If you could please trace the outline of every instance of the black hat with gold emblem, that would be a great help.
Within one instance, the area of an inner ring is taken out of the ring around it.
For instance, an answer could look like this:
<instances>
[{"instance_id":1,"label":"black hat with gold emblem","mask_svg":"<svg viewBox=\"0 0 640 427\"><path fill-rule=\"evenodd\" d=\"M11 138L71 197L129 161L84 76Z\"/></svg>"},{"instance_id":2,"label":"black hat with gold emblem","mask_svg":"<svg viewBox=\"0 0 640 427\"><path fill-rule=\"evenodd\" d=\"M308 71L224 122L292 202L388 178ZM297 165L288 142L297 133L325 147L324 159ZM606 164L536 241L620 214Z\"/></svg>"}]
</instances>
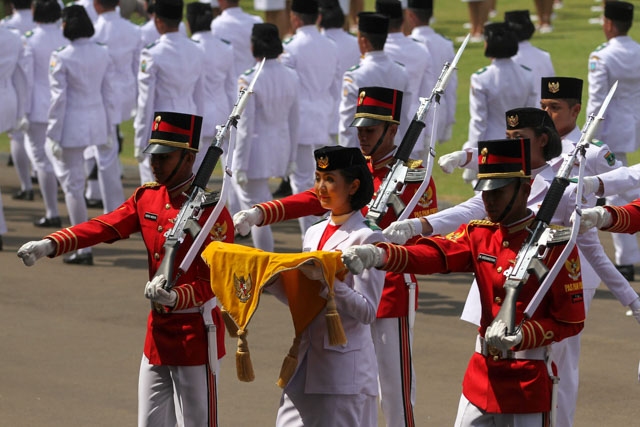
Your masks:
<instances>
[{"instance_id":1,"label":"black hat with gold emblem","mask_svg":"<svg viewBox=\"0 0 640 427\"><path fill-rule=\"evenodd\" d=\"M408 8L411 9L428 10L432 10L433 8L433 0L408 0L407 5Z\"/></svg>"},{"instance_id":2,"label":"black hat with gold emblem","mask_svg":"<svg viewBox=\"0 0 640 427\"><path fill-rule=\"evenodd\" d=\"M283 47L280 38L278 28L276 25L269 23L257 23L253 25L251 37L252 49L254 57L271 59L276 58L283 52Z\"/></svg>"},{"instance_id":3,"label":"black hat with gold emblem","mask_svg":"<svg viewBox=\"0 0 640 427\"><path fill-rule=\"evenodd\" d=\"M339 146L326 146L315 150L314 155L316 162L316 170L324 172L348 168L354 166L366 166L367 162L359 148L351 148Z\"/></svg>"},{"instance_id":4,"label":"black hat with gold emblem","mask_svg":"<svg viewBox=\"0 0 640 427\"><path fill-rule=\"evenodd\" d=\"M370 12L360 12L358 15L358 30L363 33L372 34L388 34L388 30L389 18L386 16L378 13Z\"/></svg>"},{"instance_id":5,"label":"black hat with gold emblem","mask_svg":"<svg viewBox=\"0 0 640 427\"><path fill-rule=\"evenodd\" d=\"M196 152L198 151L202 122L202 117L195 115L171 112L155 112L151 136L149 141L149 145L145 148L144 153L149 154L159 154L172 152L181 149Z\"/></svg>"},{"instance_id":6,"label":"black hat with gold emblem","mask_svg":"<svg viewBox=\"0 0 640 427\"><path fill-rule=\"evenodd\" d=\"M398 0L376 0L375 5L376 12L395 20L404 18L403 17L402 3Z\"/></svg>"},{"instance_id":7,"label":"black hat with gold emblem","mask_svg":"<svg viewBox=\"0 0 640 427\"><path fill-rule=\"evenodd\" d=\"M499 140L478 141L478 181L474 189L476 191L487 191L497 189L505 186L517 179L531 178L530 151L530 139L503 139Z\"/></svg>"},{"instance_id":8,"label":"black hat with gold emblem","mask_svg":"<svg viewBox=\"0 0 640 427\"><path fill-rule=\"evenodd\" d=\"M528 128L547 127L552 127L555 131L555 127L551 118L546 111L536 108L526 107L524 108L518 108L510 110L505 113L506 119L507 130L512 130Z\"/></svg>"},{"instance_id":9,"label":"black hat with gold emblem","mask_svg":"<svg viewBox=\"0 0 640 427\"><path fill-rule=\"evenodd\" d=\"M515 10L511 11L505 12L504 19L509 28L515 33L519 41L529 40L535 31L535 27L530 18L529 10Z\"/></svg>"},{"instance_id":10,"label":"black hat with gold emblem","mask_svg":"<svg viewBox=\"0 0 640 427\"><path fill-rule=\"evenodd\" d=\"M293 0L291 4L291 11L302 14L306 14L313 15L318 13L318 8L319 8L317 0Z\"/></svg>"},{"instance_id":11,"label":"black hat with gold emblem","mask_svg":"<svg viewBox=\"0 0 640 427\"><path fill-rule=\"evenodd\" d=\"M155 0L155 15L158 17L167 19L180 21L183 17L183 9L184 5L183 0Z\"/></svg>"},{"instance_id":12,"label":"black hat with gold emblem","mask_svg":"<svg viewBox=\"0 0 640 427\"><path fill-rule=\"evenodd\" d=\"M622 1L608 1L605 3L605 7L604 14L605 18L616 21L627 22L631 22L633 19L634 6L630 3Z\"/></svg>"},{"instance_id":13,"label":"black hat with gold emblem","mask_svg":"<svg viewBox=\"0 0 640 427\"><path fill-rule=\"evenodd\" d=\"M396 124L400 124L401 111L403 95L402 91L381 87L364 87L359 90L356 113L350 127L356 127L373 126L387 122Z\"/></svg>"},{"instance_id":14,"label":"black hat with gold emblem","mask_svg":"<svg viewBox=\"0 0 640 427\"><path fill-rule=\"evenodd\" d=\"M581 99L583 86L583 80L581 79L569 77L541 77L541 99L574 99L581 103Z\"/></svg>"},{"instance_id":15,"label":"black hat with gold emblem","mask_svg":"<svg viewBox=\"0 0 640 427\"><path fill-rule=\"evenodd\" d=\"M510 29L506 23L502 22L488 23L484 27L484 35L486 43L485 56L491 58L508 58L517 54L518 50L518 40L514 32Z\"/></svg>"}]
</instances>

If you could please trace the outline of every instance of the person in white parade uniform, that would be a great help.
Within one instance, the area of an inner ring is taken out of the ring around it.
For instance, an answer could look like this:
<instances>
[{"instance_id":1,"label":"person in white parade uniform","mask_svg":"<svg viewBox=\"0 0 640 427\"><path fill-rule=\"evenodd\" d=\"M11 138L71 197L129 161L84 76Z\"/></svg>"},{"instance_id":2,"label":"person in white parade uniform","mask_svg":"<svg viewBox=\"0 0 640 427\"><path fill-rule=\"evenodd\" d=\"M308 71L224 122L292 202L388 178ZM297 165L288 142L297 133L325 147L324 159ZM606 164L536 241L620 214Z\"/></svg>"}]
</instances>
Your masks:
<instances>
[{"instance_id":1,"label":"person in white parade uniform","mask_svg":"<svg viewBox=\"0 0 640 427\"><path fill-rule=\"evenodd\" d=\"M298 193L306 190L313 186L313 150L327 143L329 136L329 125L333 103L333 95L337 89L338 60L334 44L320 33L316 25L318 17L318 4L316 0L294 0L291 5L290 22L295 34L284 41L284 52L280 58L283 64L292 68L298 76L299 89L298 94L300 117L310 115L314 119L299 129L295 162L295 168L288 171L293 193ZM303 234L315 220L312 216L298 219Z\"/></svg>"},{"instance_id":2,"label":"person in white parade uniform","mask_svg":"<svg viewBox=\"0 0 640 427\"><path fill-rule=\"evenodd\" d=\"M403 116L396 134L396 145L399 145L415 111L411 111L409 104L412 95L409 90L408 75L404 67L391 59L387 53L383 51L388 32L389 20L385 15L369 12L363 12L358 15L358 42L363 58L359 64L353 66L344 74L342 84L342 97L339 109L340 118L339 131L339 145L347 147L359 147L356 128L350 126L357 108L360 87L379 86L404 92L402 107Z\"/></svg>"},{"instance_id":3,"label":"person in white parade uniform","mask_svg":"<svg viewBox=\"0 0 640 427\"><path fill-rule=\"evenodd\" d=\"M203 52L198 42L190 39L178 30L183 14L183 0L160 0L155 3L154 22L161 36L157 41L142 49L138 74L138 90L137 109L134 122L135 136L134 154L139 163L139 168L141 183L153 182L149 156L143 153L152 130L154 111L178 111L185 114L194 114L201 115L204 110L204 91L205 73ZM189 64L189 72L185 73L184 64Z\"/></svg>"},{"instance_id":4,"label":"person in white parade uniform","mask_svg":"<svg viewBox=\"0 0 640 427\"><path fill-rule=\"evenodd\" d=\"M148 20L147 22L140 26L141 45L144 47L156 41L161 35L156 28L154 19L155 13L155 1L145 1L146 6L145 8ZM182 20L179 25L179 31L185 35L187 35L186 28Z\"/></svg>"},{"instance_id":5,"label":"person in white parade uniform","mask_svg":"<svg viewBox=\"0 0 640 427\"><path fill-rule=\"evenodd\" d=\"M271 200L272 196L269 187L269 178L286 176L294 168L298 143L300 113L298 102L299 81L295 71L284 65L277 59L283 50L277 27L273 24L254 24L251 41L253 53L257 61L267 58L254 90L254 94L250 99L243 114L243 119L239 121L236 140L236 147L233 154L234 183L242 209L247 209L257 204ZM270 252L274 251L273 235L269 226L259 227L254 226L251 230L254 247ZM239 89L248 87L255 77L257 66L239 76L238 82Z\"/></svg>"},{"instance_id":6,"label":"person in white parade uniform","mask_svg":"<svg viewBox=\"0 0 640 427\"><path fill-rule=\"evenodd\" d=\"M535 27L530 18L528 10L505 11L505 22L518 38L518 53L511 59L521 65L531 69L535 83L543 77L551 77L556 75L553 66L549 53L532 45L530 39L535 31ZM536 95L539 100L540 93L536 84Z\"/></svg>"},{"instance_id":7,"label":"person in white parade uniform","mask_svg":"<svg viewBox=\"0 0 640 427\"><path fill-rule=\"evenodd\" d=\"M194 169L198 169L209 147L215 138L216 126L224 124L235 102L236 94L236 79L239 71L235 69L233 58L234 53L230 43L221 39L213 34L210 29L213 16L211 6L207 3L194 2L187 4L187 23L193 40L197 41L203 51L205 75L204 87L205 93L203 97L204 101L203 126L201 136L200 149L196 157Z\"/></svg>"},{"instance_id":8,"label":"person in white parade uniform","mask_svg":"<svg viewBox=\"0 0 640 427\"><path fill-rule=\"evenodd\" d=\"M37 174L40 191L44 202L45 215L34 222L35 226L60 228L61 224L57 199L58 183L51 162L45 152L46 133L51 94L49 80L50 56L56 50L69 42L64 38L59 22L61 15L61 8L56 0L36 0L33 5L33 18L37 26L31 31L26 33L25 58L28 63L28 69L32 70L29 85L31 89L30 106L27 115L28 124L25 141Z\"/></svg>"},{"instance_id":9,"label":"person in white parade uniform","mask_svg":"<svg viewBox=\"0 0 640 427\"><path fill-rule=\"evenodd\" d=\"M384 272L372 270L360 276L348 274L343 281L334 280L335 299L347 340L345 345L333 347L328 344L327 326L323 310L302 333L296 370L283 392L276 420L276 427L313 426L347 426L374 427L378 425L376 400L377 390L376 374L378 370L370 326L374 322L383 287ZM319 196L323 208L331 210L330 216L309 228L303 241L303 251L342 251L352 245L378 242L385 240L377 227L369 225L360 212L373 196L373 179L366 165L366 161L359 149L334 146L319 148L314 153L316 161L315 190Z\"/></svg>"},{"instance_id":10,"label":"person in white parade uniform","mask_svg":"<svg viewBox=\"0 0 640 427\"><path fill-rule=\"evenodd\" d=\"M589 88L589 97L586 114L594 114L598 112L610 87L618 80L618 88L607 110L604 120L596 136L610 146L618 160L627 165L627 154L636 151L640 146L640 110L637 103L640 98L640 75L637 71L640 67L640 45L628 35L633 19L633 5L626 2L612 1L605 4L603 31L608 41L600 46L590 54L588 78ZM615 251L615 263L628 280L633 280L633 264L640 262L640 250L635 236L621 233L612 233ZM637 190L612 196L607 199L607 205L625 205L640 196ZM615 117L615 121L606 119Z\"/></svg>"},{"instance_id":11,"label":"person in white parade uniform","mask_svg":"<svg viewBox=\"0 0 640 427\"><path fill-rule=\"evenodd\" d=\"M435 78L439 77L439 73L446 62L451 63L455 55L453 42L435 31L428 25L433 13L433 0L408 0L408 7L405 12L406 23L411 30L411 37L425 44L431 55L431 62L435 72ZM443 142L450 140L455 119L457 100L457 70L452 75L440 104L438 115L438 141ZM426 119L428 123L432 123L433 111L431 109Z\"/></svg>"}]
</instances>

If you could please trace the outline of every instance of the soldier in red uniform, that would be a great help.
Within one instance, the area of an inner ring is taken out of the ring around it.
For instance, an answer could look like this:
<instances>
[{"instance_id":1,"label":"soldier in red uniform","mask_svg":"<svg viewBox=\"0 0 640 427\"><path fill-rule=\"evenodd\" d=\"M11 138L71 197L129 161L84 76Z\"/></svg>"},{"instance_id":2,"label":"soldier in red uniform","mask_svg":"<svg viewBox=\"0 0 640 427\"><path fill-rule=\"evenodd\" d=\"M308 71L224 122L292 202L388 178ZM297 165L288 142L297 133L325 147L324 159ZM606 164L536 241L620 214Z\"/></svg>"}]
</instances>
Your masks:
<instances>
[{"instance_id":1,"label":"soldier in red uniform","mask_svg":"<svg viewBox=\"0 0 640 427\"><path fill-rule=\"evenodd\" d=\"M151 154L151 166L158 182L139 187L129 199L116 210L83 223L55 232L39 241L28 242L19 249L18 255L28 267L44 256L55 257L74 250L103 242L112 243L138 232L142 234L148 253L149 279L145 289L145 296L162 307L161 311L151 310L148 319L147 330L139 377L138 426L217 426L216 401L216 371L218 358L224 357L224 328L219 309L209 283L209 270L199 255L170 291L163 289L166 279L161 275L152 280L164 256L164 233L171 228L194 178L192 168L198 148L202 117L185 114L160 112L155 114L152 135L145 152ZM230 214L224 208L207 241L233 242L233 229ZM175 272L193 240L187 235L176 256ZM212 210L212 206L206 209L199 220L200 225L204 224Z\"/></svg>"},{"instance_id":2,"label":"soldier in red uniform","mask_svg":"<svg viewBox=\"0 0 640 427\"><path fill-rule=\"evenodd\" d=\"M506 276L511 272L519 250L528 234L527 228L534 219L532 212L526 208L530 187L530 156L529 139L511 140L479 141L479 181L474 190L481 191L489 220L472 221L445 237L420 238L413 246L400 246L387 243L351 247L344 252L343 261L355 273L374 266L389 271L425 274L457 272L474 272L478 283L482 308L481 322L475 352L470 361L463 382L463 390L455 426L542 426L551 407L552 385L549 369L547 347L552 343L577 334L582 329L585 316L578 253L575 247L568 258L575 261L566 263L531 319L524 320L523 312L539 286L539 280L533 274L519 293L516 309L517 334L507 336L505 322L498 322L490 326L498 313L505 295L503 286ZM544 261L550 267L563 249L563 244L552 248Z\"/></svg>"},{"instance_id":3,"label":"soldier in red uniform","mask_svg":"<svg viewBox=\"0 0 640 427\"><path fill-rule=\"evenodd\" d=\"M414 426L413 407L415 400L415 377L411 361L411 331L408 324L409 289L408 282L416 284L414 276L387 272L381 301L378 308L377 319L372 328L379 371L380 392L382 408L386 419L396 425ZM380 185L394 163L393 155L396 149L394 141L401 115L402 91L379 87L360 88L356 114L351 126L357 127L361 151L368 159L368 166L374 181L374 191L378 191ZM238 212L234 217L234 223L239 234L247 234L252 226L261 226L309 215L321 215L327 212L321 205L314 190L310 190L278 200L259 204L248 210ZM437 212L436 187L432 180L410 217L419 221L420 216ZM407 184L401 198L404 203L408 203L420 186L420 182ZM378 226L384 228L397 219L393 209L389 209ZM420 167L421 161L410 161L410 167ZM366 207L361 211L366 214Z\"/></svg>"}]
</instances>

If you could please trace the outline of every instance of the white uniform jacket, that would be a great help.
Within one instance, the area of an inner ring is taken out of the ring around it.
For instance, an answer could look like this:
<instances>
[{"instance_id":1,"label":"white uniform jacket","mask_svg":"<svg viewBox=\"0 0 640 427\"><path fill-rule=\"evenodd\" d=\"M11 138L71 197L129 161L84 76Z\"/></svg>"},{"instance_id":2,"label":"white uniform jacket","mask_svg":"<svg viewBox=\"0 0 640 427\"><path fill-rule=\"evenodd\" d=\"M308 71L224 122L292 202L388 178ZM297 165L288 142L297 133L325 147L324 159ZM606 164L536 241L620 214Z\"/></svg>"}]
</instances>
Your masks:
<instances>
[{"instance_id":1,"label":"white uniform jacket","mask_svg":"<svg viewBox=\"0 0 640 427\"><path fill-rule=\"evenodd\" d=\"M299 128L298 143L304 145L325 145L328 139L329 131L329 123L334 105L334 95L337 91L338 59L334 43L321 35L318 29L313 25L307 25L297 29L295 34L284 41L284 52L280 58L284 64L294 69L298 76L299 84L299 106L300 116L314 119L305 121L305 126Z\"/></svg>"},{"instance_id":2,"label":"white uniform jacket","mask_svg":"<svg viewBox=\"0 0 640 427\"><path fill-rule=\"evenodd\" d=\"M254 24L263 22L261 17L246 13L239 7L231 7L226 9L211 22L211 31L217 37L230 42L233 48L234 58L234 66L236 73L241 73L254 66L255 59L251 50L251 42L250 42L252 30Z\"/></svg>"},{"instance_id":3,"label":"white uniform jacket","mask_svg":"<svg viewBox=\"0 0 640 427\"><path fill-rule=\"evenodd\" d=\"M621 162L615 158L615 155L606 143L598 141L593 141L588 147L586 151L584 176L593 176L602 174L617 170L623 166ZM580 129L576 126L571 132L562 138L562 155L549 161L549 163L557 173L566 156L571 153L579 141L582 134ZM577 163L572 172L572 176L577 176L579 172Z\"/></svg>"},{"instance_id":4,"label":"white uniform jacket","mask_svg":"<svg viewBox=\"0 0 640 427\"><path fill-rule=\"evenodd\" d=\"M640 163L632 166L624 166L597 176L603 182L604 190L603 197L607 197L617 195L628 191L637 189L640 185Z\"/></svg>"},{"instance_id":5,"label":"white uniform jacket","mask_svg":"<svg viewBox=\"0 0 640 427\"><path fill-rule=\"evenodd\" d=\"M92 22L93 23L95 24L98 18L98 14L95 8L92 0L79 0L75 2L73 2L73 3L84 7L88 15Z\"/></svg>"},{"instance_id":6,"label":"white uniform jacket","mask_svg":"<svg viewBox=\"0 0 640 427\"><path fill-rule=\"evenodd\" d=\"M121 17L117 11L101 13L95 23L95 33L92 40L105 44L114 65L118 73L118 78L112 83L118 100L118 114L114 125L130 119L135 108L137 96L137 75L140 51L142 47L140 29L129 21Z\"/></svg>"},{"instance_id":7,"label":"white uniform jacket","mask_svg":"<svg viewBox=\"0 0 640 427\"><path fill-rule=\"evenodd\" d=\"M31 9L21 9L19 10L14 10L12 14L0 20L0 26L14 28L18 30L22 34L26 33L26 32L35 28L36 24L33 20L32 12Z\"/></svg>"},{"instance_id":8,"label":"white uniform jacket","mask_svg":"<svg viewBox=\"0 0 640 427\"><path fill-rule=\"evenodd\" d=\"M305 393L342 394L357 394L378 395L377 375L378 369L369 325L375 321L377 309L382 293L384 278L384 271L371 269L358 276L348 274L343 282L338 280L334 282L335 299L347 340L347 344L343 346L330 346L328 342L327 325L322 311L303 333L299 349L298 361L302 361L306 355L308 368L305 383ZM323 248L318 248L318 244L329 221L325 219L309 228L304 236L303 251L313 251L319 249L327 251L343 250L353 245L373 243L386 240L380 231L373 231L366 225L360 212L356 212L328 239Z\"/></svg>"},{"instance_id":9,"label":"white uniform jacket","mask_svg":"<svg viewBox=\"0 0 640 427\"><path fill-rule=\"evenodd\" d=\"M134 123L135 133L135 143L137 147L144 148L148 144L155 111L167 111L201 115L204 111L204 60L202 50L197 42L190 39L180 32L165 33L155 42L142 49L138 77L138 91L137 110ZM188 64L188 72L185 72L185 64Z\"/></svg>"},{"instance_id":10,"label":"white uniform jacket","mask_svg":"<svg viewBox=\"0 0 640 427\"><path fill-rule=\"evenodd\" d=\"M298 97L298 78L294 70L284 65L277 59L267 59L254 89L254 95L250 97L242 118L238 123L233 162L234 169L244 171L249 179L267 179L271 177L280 177L284 175L288 164L296 159L299 116ZM256 66L239 77L238 86L247 88L255 76Z\"/></svg>"},{"instance_id":11,"label":"white uniform jacket","mask_svg":"<svg viewBox=\"0 0 640 427\"><path fill-rule=\"evenodd\" d=\"M333 42L335 46L338 60L338 73L336 76L334 102L332 109L332 115L330 116L329 131L330 135L337 135L339 126L339 108L341 97L341 93L342 77L347 70L354 65L359 63L360 59L360 52L356 37L340 28L322 29L322 34Z\"/></svg>"},{"instance_id":12,"label":"white uniform jacket","mask_svg":"<svg viewBox=\"0 0 640 427\"><path fill-rule=\"evenodd\" d=\"M413 116L416 112L420 103L419 97L428 97L437 79L436 72L432 61L433 57L425 45L407 36L400 32L389 33L384 47L384 51L391 59L404 65L408 78L410 96L408 113ZM432 123L426 119L426 125L417 141L412 154L412 158L420 159L419 152L425 150L425 140L427 144L431 133Z\"/></svg>"},{"instance_id":13,"label":"white uniform jacket","mask_svg":"<svg viewBox=\"0 0 640 427\"><path fill-rule=\"evenodd\" d=\"M534 107L538 105L539 99L536 94L535 85L539 85L539 81L534 84L532 71L516 63L510 58L493 59L491 65L483 68L472 74L469 100L470 116L468 140L464 145L464 149L477 147L477 142L481 140L488 140L504 138L505 132L505 112L515 108ZM471 167L477 167L476 163Z\"/></svg>"},{"instance_id":14,"label":"white uniform jacket","mask_svg":"<svg viewBox=\"0 0 640 427\"><path fill-rule=\"evenodd\" d=\"M64 148L81 147L106 144L108 132L114 124L117 113L116 96L112 84L118 77L106 47L86 38L79 38L55 51L51 54L49 79L51 92L51 100L48 116L47 137L57 142Z\"/></svg>"},{"instance_id":15,"label":"white uniform jacket","mask_svg":"<svg viewBox=\"0 0 640 427\"><path fill-rule=\"evenodd\" d=\"M625 153L632 152L640 148L640 109L638 105L640 94L640 45L628 36L618 36L603 44L590 54L588 79L589 87L589 98L586 112L587 116L598 112L613 83L618 80L618 87L605 114L605 119L600 126L597 137L607 143L615 153Z\"/></svg>"},{"instance_id":16,"label":"white uniform jacket","mask_svg":"<svg viewBox=\"0 0 640 427\"><path fill-rule=\"evenodd\" d=\"M23 117L27 111L29 106L29 97L28 76L29 72L24 54L23 42L19 34L18 30L0 27L0 46L2 46L2 53L0 56L0 133L13 129L19 119Z\"/></svg>"},{"instance_id":17,"label":"white uniform jacket","mask_svg":"<svg viewBox=\"0 0 640 427\"><path fill-rule=\"evenodd\" d=\"M555 76L555 73L551 59L550 54L547 52L534 46L527 40L519 42L517 54L511 58L515 62L528 68L532 71L535 84L536 96L540 100L541 88L540 83L542 77L551 77Z\"/></svg>"},{"instance_id":18,"label":"white uniform jacket","mask_svg":"<svg viewBox=\"0 0 640 427\"><path fill-rule=\"evenodd\" d=\"M408 75L404 67L391 59L384 51L372 51L365 54L359 65L354 66L344 73L342 84L342 97L339 110L340 117L339 132L339 145L347 147L359 147L356 128L349 127L353 120L356 110L360 87L379 86L403 91L402 116L396 138L397 145L401 141L414 113L410 111L411 94L409 88Z\"/></svg>"},{"instance_id":19,"label":"white uniform jacket","mask_svg":"<svg viewBox=\"0 0 640 427\"><path fill-rule=\"evenodd\" d=\"M37 123L46 123L48 119L48 112L50 104L50 100L49 71L51 54L57 49L64 45L68 44L68 40L62 34L62 30L58 23L44 23L38 25L32 31L25 33L26 44L25 45L25 59L28 64L27 69L30 70L29 76L30 100L30 108L27 116L30 122Z\"/></svg>"},{"instance_id":20,"label":"white uniform jacket","mask_svg":"<svg viewBox=\"0 0 640 427\"><path fill-rule=\"evenodd\" d=\"M197 41L203 51L205 72L204 77L204 111L201 135L209 139L216 135L216 126L225 123L236 100L236 81L239 71L234 69L233 50L230 44L213 35L209 30L193 34L192 39Z\"/></svg>"},{"instance_id":21,"label":"white uniform jacket","mask_svg":"<svg viewBox=\"0 0 640 427\"><path fill-rule=\"evenodd\" d=\"M455 55L453 42L447 38L437 33L430 26L420 26L414 28L411 33L411 37L424 43L427 47L431 55L435 79L431 85L431 91L446 61L451 63ZM455 118L457 99L457 88L458 84L457 71L454 71L446 89L444 97L440 101L441 105L438 115L438 140L442 142L450 140L452 127L455 122ZM432 124L432 118L427 121ZM432 117L431 113L426 117Z\"/></svg>"},{"instance_id":22,"label":"white uniform jacket","mask_svg":"<svg viewBox=\"0 0 640 427\"><path fill-rule=\"evenodd\" d=\"M156 41L160 38L160 34L157 30L154 21L153 17L148 21L139 27L141 40L141 46L145 47L146 46ZM179 27L179 31L187 37L186 27L183 22L180 22Z\"/></svg>"}]
</instances>

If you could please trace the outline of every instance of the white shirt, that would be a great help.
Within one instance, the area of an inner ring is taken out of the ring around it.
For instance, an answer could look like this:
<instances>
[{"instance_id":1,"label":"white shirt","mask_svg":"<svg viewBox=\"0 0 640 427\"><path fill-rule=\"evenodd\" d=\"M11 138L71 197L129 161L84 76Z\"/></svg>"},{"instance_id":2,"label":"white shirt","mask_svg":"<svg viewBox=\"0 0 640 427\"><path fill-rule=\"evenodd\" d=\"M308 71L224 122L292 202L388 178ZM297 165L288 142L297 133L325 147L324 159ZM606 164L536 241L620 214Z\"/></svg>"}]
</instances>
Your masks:
<instances>
[{"instance_id":1,"label":"white shirt","mask_svg":"<svg viewBox=\"0 0 640 427\"><path fill-rule=\"evenodd\" d=\"M0 27L0 46L2 46L2 54L0 57L0 133L13 129L19 119L23 117L28 108L28 82L27 77L28 73L24 56L23 42L17 30Z\"/></svg>"},{"instance_id":2,"label":"white shirt","mask_svg":"<svg viewBox=\"0 0 640 427\"><path fill-rule=\"evenodd\" d=\"M32 13L31 9L21 9L19 10L14 10L12 14L4 18L0 22L0 26L7 27L11 27L16 29L22 34L26 33L26 32L35 28L36 24L33 20Z\"/></svg>"},{"instance_id":3,"label":"white shirt","mask_svg":"<svg viewBox=\"0 0 640 427\"><path fill-rule=\"evenodd\" d=\"M553 66L550 55L549 53L532 45L529 41L520 41L518 48L518 53L511 58L515 62L528 68L533 72L536 92L538 100L540 98L541 80L542 77L551 77L555 76L555 72Z\"/></svg>"},{"instance_id":4,"label":"white shirt","mask_svg":"<svg viewBox=\"0 0 640 427\"><path fill-rule=\"evenodd\" d=\"M153 17L144 24L140 26L141 45L144 47L156 41L160 36L160 34L157 29L155 25ZM182 21L181 21L179 25L179 30L183 35L187 36L186 27Z\"/></svg>"},{"instance_id":5,"label":"white shirt","mask_svg":"<svg viewBox=\"0 0 640 427\"><path fill-rule=\"evenodd\" d=\"M217 17L211 22L211 30L214 35L224 40L230 41L234 51L234 57L235 69L237 73L241 73L247 70L253 66L255 62L251 48L251 42L250 42L253 25L256 23L263 23L262 18L246 13L239 7L231 7L226 9Z\"/></svg>"}]
</instances>

